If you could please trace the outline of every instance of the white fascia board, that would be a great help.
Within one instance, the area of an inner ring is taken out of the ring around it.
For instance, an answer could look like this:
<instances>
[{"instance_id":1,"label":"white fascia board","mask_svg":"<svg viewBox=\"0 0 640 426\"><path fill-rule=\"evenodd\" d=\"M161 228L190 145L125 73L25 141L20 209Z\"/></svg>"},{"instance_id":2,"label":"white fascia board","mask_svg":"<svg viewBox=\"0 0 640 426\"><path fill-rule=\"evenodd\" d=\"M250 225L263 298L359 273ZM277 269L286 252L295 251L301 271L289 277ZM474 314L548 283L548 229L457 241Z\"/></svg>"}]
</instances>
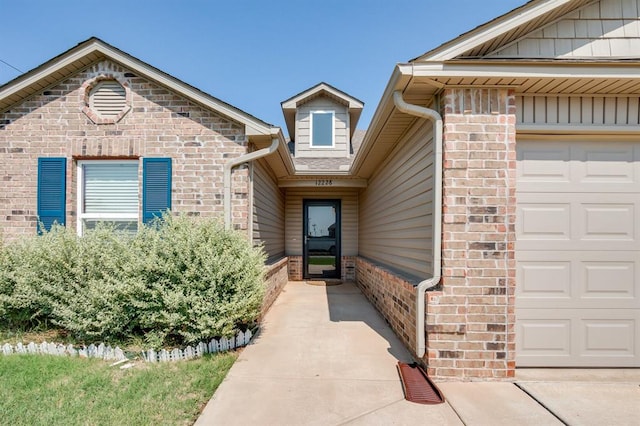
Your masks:
<instances>
[{"instance_id":1,"label":"white fascia board","mask_svg":"<svg viewBox=\"0 0 640 426\"><path fill-rule=\"evenodd\" d=\"M303 101L321 91L325 91L346 102L347 102L349 109L361 109L365 106L361 102L349 95L343 92L341 92L326 84L322 83L309 90L306 91L282 103L281 108L284 110L294 110L297 108L297 104Z\"/></svg>"},{"instance_id":2,"label":"white fascia board","mask_svg":"<svg viewBox=\"0 0 640 426\"><path fill-rule=\"evenodd\" d=\"M60 70L96 50L93 43L67 56L58 59L45 68L23 80L10 85L0 92L0 99L7 97L28 87L49 75Z\"/></svg>"},{"instance_id":3,"label":"white fascia board","mask_svg":"<svg viewBox=\"0 0 640 426\"><path fill-rule=\"evenodd\" d=\"M440 61L452 59L462 54L507 32L555 9L573 1L574 0L549 0L537 4L531 5L529 9L522 11L511 17L509 12L501 21L495 23L484 29L479 29L468 34L459 36L457 39L452 40L452 45L428 56L417 57L416 62L427 61Z\"/></svg>"},{"instance_id":4,"label":"white fascia board","mask_svg":"<svg viewBox=\"0 0 640 426\"><path fill-rule=\"evenodd\" d=\"M245 131L248 136L270 135L272 127L250 117L242 112L212 98L180 82L176 79L163 74L135 59L118 51L112 49L98 41L93 41L85 46L62 57L54 60L44 68L25 79L9 86L0 92L0 100L30 86L51 74L61 70L93 52L100 52L106 57L119 63L128 68L145 76L199 103L217 111L221 114L247 126Z\"/></svg>"},{"instance_id":5,"label":"white fascia board","mask_svg":"<svg viewBox=\"0 0 640 426\"><path fill-rule=\"evenodd\" d=\"M173 78L163 75L141 63L112 50L103 45L98 44L96 48L107 56L120 63L126 67L143 74L147 77L199 103L215 110L228 117L245 125L246 129L245 131L248 136L267 135L271 135L271 126L267 126L247 116L223 103L219 102L212 98L205 95L201 92L183 84Z\"/></svg>"},{"instance_id":6,"label":"white fascia board","mask_svg":"<svg viewBox=\"0 0 640 426\"><path fill-rule=\"evenodd\" d=\"M413 76L419 79L420 77L431 78L454 77L521 78L640 78L640 63L629 64L625 63L603 63L599 64L589 63L573 63L561 62L548 63L542 62L522 64L518 63L456 62L458 63L447 62L449 63L428 63L424 64L418 63L413 64Z\"/></svg>"}]
</instances>

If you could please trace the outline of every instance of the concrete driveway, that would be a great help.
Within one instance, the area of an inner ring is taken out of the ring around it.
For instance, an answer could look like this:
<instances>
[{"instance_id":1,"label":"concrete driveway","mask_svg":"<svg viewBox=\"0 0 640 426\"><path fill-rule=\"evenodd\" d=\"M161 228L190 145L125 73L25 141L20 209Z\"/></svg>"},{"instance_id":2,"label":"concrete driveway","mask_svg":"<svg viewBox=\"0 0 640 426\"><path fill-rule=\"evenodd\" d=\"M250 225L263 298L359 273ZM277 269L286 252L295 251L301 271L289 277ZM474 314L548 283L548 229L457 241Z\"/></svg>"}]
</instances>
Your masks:
<instances>
[{"instance_id":1,"label":"concrete driveway","mask_svg":"<svg viewBox=\"0 0 640 426\"><path fill-rule=\"evenodd\" d=\"M397 361L411 362L411 357L383 319L353 284L347 283L336 286L315 286L300 282L290 282L266 316L260 333L242 353L196 423L200 425L344 425L403 425L407 424L458 425L550 425L567 423L572 425L639 424L640 412L640 371L624 369L626 376L615 382L606 374L581 381L558 381L562 378L574 377L543 370L524 370L522 377L519 370L516 383L500 382L447 382L438 384L447 399L447 403L436 405L421 405L405 401L396 367ZM609 383L615 391L610 401L600 386L594 386L596 379ZM606 406L615 407L616 414Z\"/></svg>"}]
</instances>

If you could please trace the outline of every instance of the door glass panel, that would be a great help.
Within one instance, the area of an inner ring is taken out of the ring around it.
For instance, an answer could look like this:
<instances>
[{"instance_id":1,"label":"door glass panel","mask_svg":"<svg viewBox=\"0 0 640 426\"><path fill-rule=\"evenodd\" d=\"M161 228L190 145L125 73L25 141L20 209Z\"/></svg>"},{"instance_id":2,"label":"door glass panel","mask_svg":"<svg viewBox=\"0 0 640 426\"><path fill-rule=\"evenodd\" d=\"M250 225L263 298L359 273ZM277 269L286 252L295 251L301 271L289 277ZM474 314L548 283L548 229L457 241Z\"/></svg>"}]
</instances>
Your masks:
<instances>
[{"instance_id":1,"label":"door glass panel","mask_svg":"<svg viewBox=\"0 0 640 426\"><path fill-rule=\"evenodd\" d=\"M336 233L336 209L335 205L330 204L328 205L309 205L307 213L307 233L306 237L307 251L307 273L309 277L335 277L337 269L337 255L338 241Z\"/></svg>"}]
</instances>

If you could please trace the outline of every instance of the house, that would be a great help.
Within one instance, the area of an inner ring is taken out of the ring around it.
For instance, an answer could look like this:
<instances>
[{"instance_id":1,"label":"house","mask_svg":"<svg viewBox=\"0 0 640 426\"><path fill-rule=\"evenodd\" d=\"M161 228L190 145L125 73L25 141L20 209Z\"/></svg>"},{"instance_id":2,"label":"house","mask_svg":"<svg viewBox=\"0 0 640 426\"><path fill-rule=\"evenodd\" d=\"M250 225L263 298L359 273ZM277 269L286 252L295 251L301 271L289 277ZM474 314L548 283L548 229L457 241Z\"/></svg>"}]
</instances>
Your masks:
<instances>
[{"instance_id":1,"label":"house","mask_svg":"<svg viewBox=\"0 0 640 426\"><path fill-rule=\"evenodd\" d=\"M251 228L249 208L260 209L264 199L252 197L251 171L245 162L265 147L271 147L273 155L282 156L284 167L294 169L281 128L270 125L183 82L93 37L0 87L0 173L4 188L0 195L0 229L5 242L36 233L39 221L46 230L55 222L74 228L81 234L101 220L113 222L124 229L134 230L167 209L189 215L222 216L225 208L228 226L247 231ZM271 302L287 279L286 261L271 262L267 277L267 302ZM267 246L270 252L278 250Z\"/></svg>"},{"instance_id":2,"label":"house","mask_svg":"<svg viewBox=\"0 0 640 426\"><path fill-rule=\"evenodd\" d=\"M406 345L435 377L502 379L514 377L516 367L640 367L640 135L640 3L636 0L534 0L395 68L365 134L355 129L364 103L323 82L281 103L290 140L286 141L281 130L200 91L99 40L90 39L0 88L0 174L7 189L0 197L0 226L7 240L36 232L38 218L48 227L54 220L83 231L99 220L116 221L132 229L167 208L188 214L224 216L226 224L244 231L267 252L269 301L288 279L353 279Z\"/></svg>"},{"instance_id":3,"label":"house","mask_svg":"<svg viewBox=\"0 0 640 426\"><path fill-rule=\"evenodd\" d=\"M369 182L359 197L359 254L356 274L360 286L414 352L428 364L430 373L439 377L497 378L514 376L515 367L640 367L640 4L635 0L534 0L395 68L351 170ZM406 236L420 235L407 225L418 219L405 213L416 204L420 189L429 190L421 210L428 219L423 244ZM411 271L424 282L411 286L376 271L379 263ZM403 227L382 217L370 217L370 210L382 205L404 218ZM397 235L393 248L380 237L385 231ZM408 191L414 191L404 208L397 208ZM423 257L415 257L417 247L429 246Z\"/></svg>"}]
</instances>

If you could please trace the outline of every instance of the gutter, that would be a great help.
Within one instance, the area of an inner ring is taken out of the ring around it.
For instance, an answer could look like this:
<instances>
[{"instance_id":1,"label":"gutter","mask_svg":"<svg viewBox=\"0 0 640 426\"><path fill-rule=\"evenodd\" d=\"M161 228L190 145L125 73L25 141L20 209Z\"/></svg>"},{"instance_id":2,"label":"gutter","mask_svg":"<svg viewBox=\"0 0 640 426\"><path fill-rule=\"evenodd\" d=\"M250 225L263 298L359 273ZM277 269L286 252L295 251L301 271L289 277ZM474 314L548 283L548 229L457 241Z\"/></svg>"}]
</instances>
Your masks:
<instances>
[{"instance_id":1,"label":"gutter","mask_svg":"<svg viewBox=\"0 0 640 426\"><path fill-rule=\"evenodd\" d=\"M272 154L276 152L280 144L280 129L272 129L272 142L270 146L229 160L224 164L224 170L223 183L224 187L223 196L224 221L225 229L230 229L232 221L231 188L232 169L237 166L241 165ZM273 132L275 130L275 135Z\"/></svg>"},{"instance_id":2,"label":"gutter","mask_svg":"<svg viewBox=\"0 0 640 426\"><path fill-rule=\"evenodd\" d=\"M425 292L439 283L441 278L442 261L441 256L442 202L442 168L443 146L443 123L441 115L436 110L406 103L403 98L401 90L397 90L393 92L393 103L400 112L430 120L434 126L434 181L433 242L432 252L433 256L433 277L420 282L416 288L417 293L416 312L416 339L417 345L416 354L419 358L423 357L426 351L425 332L426 315L425 310Z\"/></svg>"}]
</instances>

